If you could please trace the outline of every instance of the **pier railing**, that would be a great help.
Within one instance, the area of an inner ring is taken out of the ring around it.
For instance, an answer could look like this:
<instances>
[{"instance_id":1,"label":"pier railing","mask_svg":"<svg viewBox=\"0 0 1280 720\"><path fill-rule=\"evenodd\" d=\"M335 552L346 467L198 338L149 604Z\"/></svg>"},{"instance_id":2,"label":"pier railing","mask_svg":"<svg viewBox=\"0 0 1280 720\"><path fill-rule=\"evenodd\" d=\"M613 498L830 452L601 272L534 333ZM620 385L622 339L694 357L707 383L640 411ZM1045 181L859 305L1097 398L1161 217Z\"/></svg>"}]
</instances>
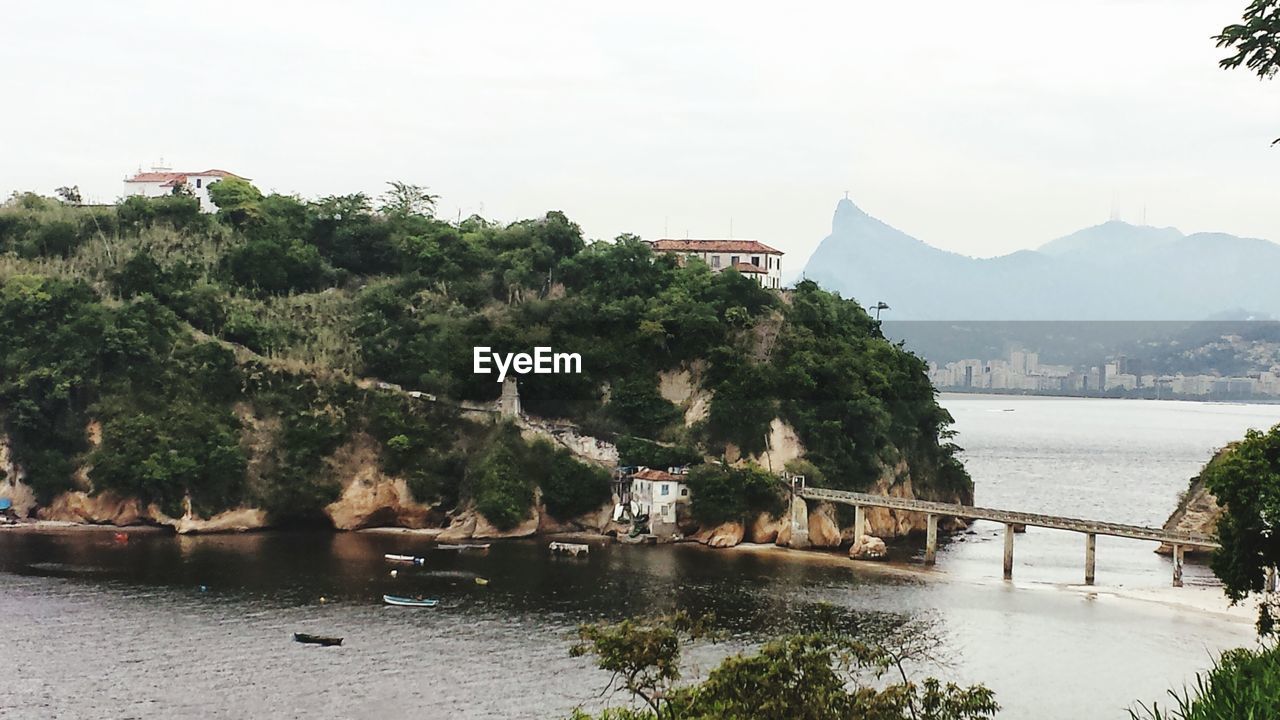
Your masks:
<instances>
[{"instance_id":1,"label":"pier railing","mask_svg":"<svg viewBox=\"0 0 1280 720\"><path fill-rule=\"evenodd\" d=\"M1086 584L1093 584L1096 535L1103 535L1164 543L1173 547L1174 569L1174 585L1181 585L1183 550L1188 547L1215 548L1219 545L1212 537L1191 533L1167 531L1163 529L1118 523L921 500L798 485L792 489L797 496L810 500L852 505L856 510L855 535L860 538L865 530L865 507L878 507L926 514L928 522L926 562L931 564L936 556L937 521L939 517L955 517L973 520L986 520L1002 523L1006 526L1005 549L1005 578L1012 576L1013 534L1016 526L1031 526L1078 532L1086 535Z\"/></svg>"}]
</instances>

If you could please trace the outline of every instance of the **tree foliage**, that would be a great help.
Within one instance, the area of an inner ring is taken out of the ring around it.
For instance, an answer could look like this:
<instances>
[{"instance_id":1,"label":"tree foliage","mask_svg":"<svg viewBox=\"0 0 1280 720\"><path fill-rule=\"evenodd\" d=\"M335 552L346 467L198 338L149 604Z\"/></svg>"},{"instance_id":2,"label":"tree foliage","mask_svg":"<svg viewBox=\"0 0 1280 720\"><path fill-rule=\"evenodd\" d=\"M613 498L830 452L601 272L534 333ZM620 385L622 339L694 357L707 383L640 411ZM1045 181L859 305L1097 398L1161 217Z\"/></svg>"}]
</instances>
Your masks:
<instances>
[{"instance_id":1,"label":"tree foliage","mask_svg":"<svg viewBox=\"0 0 1280 720\"><path fill-rule=\"evenodd\" d=\"M1267 572L1280 565L1280 424L1266 432L1250 429L1244 438L1212 460L1202 473L1205 486L1224 508L1217 524L1219 547L1212 556L1212 568L1224 585L1225 593L1236 603L1253 594L1262 595L1258 625L1259 634L1266 635L1274 634L1278 606L1273 595L1263 593Z\"/></svg>"},{"instance_id":2,"label":"tree foliage","mask_svg":"<svg viewBox=\"0 0 1280 720\"><path fill-rule=\"evenodd\" d=\"M981 686L961 687L929 677L919 684L910 679L904 667L909 658L890 643L870 642L839 632L818 632L787 636L764 643L755 653L729 656L703 682L692 685L679 686L682 645L710 636L706 619L696 622L683 613L651 621L625 620L616 624L583 625L579 631L579 642L570 649L573 656L594 655L599 668L613 673L611 682L643 703L643 710L606 710L598 718L668 720L980 720L993 717L999 708L991 691ZM885 679L890 671L899 675L893 682ZM573 717L584 720L590 717L580 711Z\"/></svg>"},{"instance_id":3,"label":"tree foliage","mask_svg":"<svg viewBox=\"0 0 1280 720\"><path fill-rule=\"evenodd\" d=\"M1233 50L1233 54L1221 60L1220 65L1225 69L1232 69L1242 66L1264 79L1273 77L1280 68L1280 3L1275 0L1252 0L1246 8L1241 21L1227 26L1214 38L1218 47Z\"/></svg>"}]
</instances>

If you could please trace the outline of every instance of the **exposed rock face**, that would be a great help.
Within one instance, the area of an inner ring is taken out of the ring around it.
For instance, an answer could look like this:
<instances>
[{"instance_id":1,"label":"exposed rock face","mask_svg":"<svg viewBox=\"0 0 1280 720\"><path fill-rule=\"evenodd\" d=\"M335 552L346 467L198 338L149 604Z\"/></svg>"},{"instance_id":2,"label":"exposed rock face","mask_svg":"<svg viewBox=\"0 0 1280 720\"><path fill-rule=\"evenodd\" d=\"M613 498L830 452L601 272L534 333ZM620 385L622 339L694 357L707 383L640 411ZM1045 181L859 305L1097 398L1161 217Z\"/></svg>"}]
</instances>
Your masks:
<instances>
[{"instance_id":1,"label":"exposed rock face","mask_svg":"<svg viewBox=\"0 0 1280 720\"><path fill-rule=\"evenodd\" d=\"M775 518L767 513L760 513L753 521L746 536L751 543L772 543L776 541L783 525L788 524L784 519Z\"/></svg>"},{"instance_id":2,"label":"exposed rock face","mask_svg":"<svg viewBox=\"0 0 1280 720\"><path fill-rule=\"evenodd\" d=\"M383 526L422 528L439 522L444 516L428 505L416 501L405 480L385 475L380 469L379 454L380 447L374 438L359 432L326 460L327 471L339 479L343 487L340 497L324 509L336 529L349 530Z\"/></svg>"},{"instance_id":3,"label":"exposed rock face","mask_svg":"<svg viewBox=\"0 0 1280 720\"><path fill-rule=\"evenodd\" d=\"M23 482L24 475L20 467L13 462L8 435L0 435L0 497L11 501L15 514L20 517L29 517L36 507L36 498L33 490Z\"/></svg>"},{"instance_id":4,"label":"exposed rock face","mask_svg":"<svg viewBox=\"0 0 1280 720\"><path fill-rule=\"evenodd\" d=\"M538 532L542 515L536 507L527 518L511 529L503 530L496 527L486 518L470 506L454 516L449 526L436 537L437 542L446 543L456 542L472 539L496 539L526 537Z\"/></svg>"},{"instance_id":5,"label":"exposed rock face","mask_svg":"<svg viewBox=\"0 0 1280 720\"><path fill-rule=\"evenodd\" d=\"M474 511L467 510L455 516L449 526L442 531L436 538L438 542L445 543L457 542L468 539L473 536L477 520Z\"/></svg>"},{"instance_id":6,"label":"exposed rock face","mask_svg":"<svg viewBox=\"0 0 1280 720\"><path fill-rule=\"evenodd\" d=\"M345 487L340 498L326 507L325 511L337 529L350 530L383 526L403 527L416 529L427 527L438 514L429 506L416 502L403 478L355 480Z\"/></svg>"},{"instance_id":7,"label":"exposed rock face","mask_svg":"<svg viewBox=\"0 0 1280 720\"><path fill-rule=\"evenodd\" d=\"M694 540L705 544L709 547L718 548L734 547L742 542L745 531L741 522L727 522L717 526L701 531L693 536Z\"/></svg>"},{"instance_id":8,"label":"exposed rock face","mask_svg":"<svg viewBox=\"0 0 1280 720\"><path fill-rule=\"evenodd\" d=\"M832 506L826 503L818 503L817 507L808 516L809 543L814 547L838 547L841 543L842 539L840 527L835 517L835 512Z\"/></svg>"},{"instance_id":9,"label":"exposed rock face","mask_svg":"<svg viewBox=\"0 0 1280 720\"><path fill-rule=\"evenodd\" d=\"M863 532L881 538L895 538L923 532L927 529L927 517L925 513L868 507L865 512L867 525ZM885 468L875 485L866 492L874 494L909 499L917 499L910 474L909 466L904 461L891 468ZM952 519L939 523L942 531L953 531L963 529L967 526L962 520ZM945 498L928 498L947 502L972 503L972 497L949 497ZM854 542L853 529L848 527L844 533L846 541Z\"/></svg>"},{"instance_id":10,"label":"exposed rock face","mask_svg":"<svg viewBox=\"0 0 1280 720\"><path fill-rule=\"evenodd\" d=\"M204 519L194 516L189 512L178 518L170 518L160 513L153 504L150 509L159 524L170 526L179 534L237 532L241 532L264 528L267 524L267 513L263 510L255 508L243 508L224 511L208 519Z\"/></svg>"},{"instance_id":11,"label":"exposed rock face","mask_svg":"<svg viewBox=\"0 0 1280 720\"><path fill-rule=\"evenodd\" d=\"M780 473L785 467L787 463L803 457L805 450L794 428L781 419L775 417L771 422L765 451L758 455L751 458L753 462L774 473Z\"/></svg>"},{"instance_id":12,"label":"exposed rock face","mask_svg":"<svg viewBox=\"0 0 1280 720\"><path fill-rule=\"evenodd\" d=\"M679 370L665 371L659 374L659 391L663 398L684 410L684 424L690 426L706 418L709 411L711 393L701 388L701 380L707 364L699 359Z\"/></svg>"},{"instance_id":13,"label":"exposed rock face","mask_svg":"<svg viewBox=\"0 0 1280 720\"><path fill-rule=\"evenodd\" d=\"M41 519L91 524L105 524L125 526L156 522L150 508L143 507L136 498L122 498L109 491L95 495L91 495L84 491L78 490L63 493L54 498L53 502L37 511L37 517Z\"/></svg>"},{"instance_id":14,"label":"exposed rock face","mask_svg":"<svg viewBox=\"0 0 1280 720\"><path fill-rule=\"evenodd\" d=\"M545 439L568 450L579 460L609 468L616 466L619 461L617 446L607 441L580 433L575 426L559 424L534 419L524 416L517 421L522 435L526 440Z\"/></svg>"},{"instance_id":15,"label":"exposed rock face","mask_svg":"<svg viewBox=\"0 0 1280 720\"><path fill-rule=\"evenodd\" d=\"M887 547L883 540L879 538L867 535L863 535L850 546L849 553L850 557L854 559L865 560L884 560L887 556Z\"/></svg>"},{"instance_id":16,"label":"exposed rock face","mask_svg":"<svg viewBox=\"0 0 1280 720\"><path fill-rule=\"evenodd\" d=\"M1191 481L1187 491L1183 494L1177 507L1163 525L1163 529L1172 532L1183 532L1211 536L1216 536L1217 522L1223 510L1213 495L1205 486L1202 472ZM1217 461L1230 451L1229 447L1218 452L1205 467ZM1184 549L1184 554L1206 554L1210 551L1189 547ZM1156 551L1162 554L1172 554L1172 546L1162 544Z\"/></svg>"}]
</instances>

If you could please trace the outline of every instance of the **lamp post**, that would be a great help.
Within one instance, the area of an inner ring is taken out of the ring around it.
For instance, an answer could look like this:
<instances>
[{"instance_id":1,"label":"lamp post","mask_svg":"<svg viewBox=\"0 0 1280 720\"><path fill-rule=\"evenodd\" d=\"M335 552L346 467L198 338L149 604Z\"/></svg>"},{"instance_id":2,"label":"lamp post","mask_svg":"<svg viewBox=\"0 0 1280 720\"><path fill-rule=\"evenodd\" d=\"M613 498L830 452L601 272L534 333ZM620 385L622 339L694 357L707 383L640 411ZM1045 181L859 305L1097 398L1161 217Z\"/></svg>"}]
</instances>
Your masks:
<instances>
[{"instance_id":1,"label":"lamp post","mask_svg":"<svg viewBox=\"0 0 1280 720\"><path fill-rule=\"evenodd\" d=\"M879 321L880 319L880 312L883 310L891 309L889 305L880 300L873 308L876 314L876 320Z\"/></svg>"}]
</instances>

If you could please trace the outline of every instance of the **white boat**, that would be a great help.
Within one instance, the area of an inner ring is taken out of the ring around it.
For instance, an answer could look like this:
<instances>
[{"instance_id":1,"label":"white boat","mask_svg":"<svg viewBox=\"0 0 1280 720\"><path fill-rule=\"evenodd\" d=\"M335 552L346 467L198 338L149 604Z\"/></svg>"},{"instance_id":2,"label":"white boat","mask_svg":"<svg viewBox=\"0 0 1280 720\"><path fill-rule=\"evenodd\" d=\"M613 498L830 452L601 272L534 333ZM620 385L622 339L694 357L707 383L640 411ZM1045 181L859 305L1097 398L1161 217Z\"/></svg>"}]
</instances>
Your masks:
<instances>
[{"instance_id":1,"label":"white boat","mask_svg":"<svg viewBox=\"0 0 1280 720\"><path fill-rule=\"evenodd\" d=\"M384 557L387 561L417 565L421 565L425 564L425 558L408 555L390 554L385 554Z\"/></svg>"},{"instance_id":2,"label":"white boat","mask_svg":"<svg viewBox=\"0 0 1280 720\"><path fill-rule=\"evenodd\" d=\"M384 603L395 606L412 607L434 607L438 604L438 600L434 599L419 599L388 595L383 596Z\"/></svg>"}]
</instances>

